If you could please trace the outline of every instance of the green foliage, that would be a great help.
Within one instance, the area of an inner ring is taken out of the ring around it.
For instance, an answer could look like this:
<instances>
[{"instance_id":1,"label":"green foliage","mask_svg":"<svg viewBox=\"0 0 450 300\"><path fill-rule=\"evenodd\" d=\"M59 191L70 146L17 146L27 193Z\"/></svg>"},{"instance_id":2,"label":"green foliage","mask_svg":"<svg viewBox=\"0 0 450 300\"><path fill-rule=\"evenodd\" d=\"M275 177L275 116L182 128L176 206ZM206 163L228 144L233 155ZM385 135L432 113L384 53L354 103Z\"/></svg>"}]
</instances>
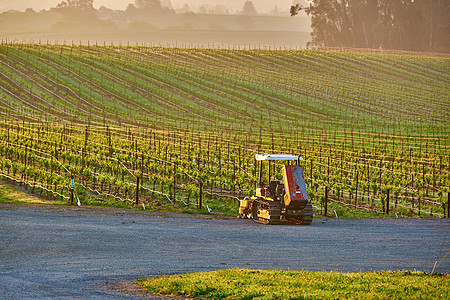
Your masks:
<instances>
[{"instance_id":1,"label":"green foliage","mask_svg":"<svg viewBox=\"0 0 450 300\"><path fill-rule=\"evenodd\" d=\"M237 198L253 195L259 176L254 154L274 152L300 154L308 187L308 193L317 214L324 203L324 187L329 186L330 216L335 209L340 217L381 216L387 204L387 190L391 190L390 209L399 215L417 215L419 198L421 215L441 217L450 184L448 153L450 128L445 117L448 113L448 58L377 53L347 53L316 51L212 50L208 49L171 49L140 47L85 47L18 44L0 46L0 113L0 173L32 188L34 180L51 194L69 197L70 173L75 175L75 191L82 202L95 201L104 205L135 202L137 177L142 178L138 199L150 209L173 207L195 209L203 182L203 202L214 211L229 214L237 214ZM276 165L275 178L281 179L281 165ZM269 174L264 168L263 179Z\"/></svg>"},{"instance_id":2,"label":"green foliage","mask_svg":"<svg viewBox=\"0 0 450 300\"><path fill-rule=\"evenodd\" d=\"M387 271L363 273L350 273L298 271L264 270L234 269L168 276L161 276L151 279L138 281L139 285L149 291L164 294L182 296L221 299L357 299L422 299L425 294L427 299L447 299L449 295L449 275L429 275L425 273L406 271Z\"/></svg>"}]
</instances>

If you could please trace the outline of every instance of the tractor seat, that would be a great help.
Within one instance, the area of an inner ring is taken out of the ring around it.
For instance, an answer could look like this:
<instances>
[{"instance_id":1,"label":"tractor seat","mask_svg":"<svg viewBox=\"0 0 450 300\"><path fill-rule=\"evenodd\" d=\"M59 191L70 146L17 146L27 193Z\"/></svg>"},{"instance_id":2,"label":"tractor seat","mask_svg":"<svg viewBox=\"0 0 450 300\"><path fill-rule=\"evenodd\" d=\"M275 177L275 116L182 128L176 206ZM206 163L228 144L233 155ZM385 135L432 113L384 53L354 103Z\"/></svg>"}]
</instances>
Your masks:
<instances>
[{"instance_id":1,"label":"tractor seat","mask_svg":"<svg viewBox=\"0 0 450 300\"><path fill-rule=\"evenodd\" d=\"M271 198L276 199L277 197L277 189L280 184L280 181L270 181L269 186L269 190Z\"/></svg>"},{"instance_id":2,"label":"tractor seat","mask_svg":"<svg viewBox=\"0 0 450 300\"><path fill-rule=\"evenodd\" d=\"M285 194L285 189L284 185L280 185L282 184L278 185L277 189L276 190L276 196L281 198L282 200Z\"/></svg>"}]
</instances>

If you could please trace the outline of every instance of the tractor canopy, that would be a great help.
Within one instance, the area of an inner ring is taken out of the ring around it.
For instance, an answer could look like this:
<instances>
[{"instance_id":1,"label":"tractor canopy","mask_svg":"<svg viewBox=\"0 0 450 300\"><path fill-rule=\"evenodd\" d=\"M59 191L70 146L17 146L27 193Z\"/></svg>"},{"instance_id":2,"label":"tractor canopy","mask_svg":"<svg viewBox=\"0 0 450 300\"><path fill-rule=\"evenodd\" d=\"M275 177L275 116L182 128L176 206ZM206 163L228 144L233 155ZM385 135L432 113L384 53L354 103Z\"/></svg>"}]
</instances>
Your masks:
<instances>
[{"instance_id":1,"label":"tractor canopy","mask_svg":"<svg viewBox=\"0 0 450 300\"><path fill-rule=\"evenodd\" d=\"M256 154L255 158L256 158L257 161L261 161L265 160L270 161L292 161L303 160L302 157L288 154Z\"/></svg>"}]
</instances>

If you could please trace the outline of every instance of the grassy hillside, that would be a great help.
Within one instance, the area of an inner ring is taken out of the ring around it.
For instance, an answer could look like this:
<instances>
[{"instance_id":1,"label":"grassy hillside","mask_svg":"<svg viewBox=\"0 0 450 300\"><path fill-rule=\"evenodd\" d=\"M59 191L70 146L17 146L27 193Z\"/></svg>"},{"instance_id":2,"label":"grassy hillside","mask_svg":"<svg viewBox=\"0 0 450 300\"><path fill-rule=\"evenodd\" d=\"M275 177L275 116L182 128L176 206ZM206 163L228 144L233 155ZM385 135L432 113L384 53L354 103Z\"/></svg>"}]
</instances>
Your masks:
<instances>
[{"instance_id":1,"label":"grassy hillside","mask_svg":"<svg viewBox=\"0 0 450 300\"><path fill-rule=\"evenodd\" d=\"M137 177L140 182L139 202L145 201L149 205L171 205L192 206L199 193L201 181L211 207L220 210L233 210L237 205L225 199L251 194L257 180L254 154L261 152L287 152L302 155L311 198L317 210L321 207L325 185L330 189L330 199L360 211L384 211L388 193L395 213L443 216L449 185L450 126L449 121L449 58L375 53L351 53L308 51L173 49L136 47L19 45L2 45L0 49L1 157L0 168L3 175L31 186L39 184L40 189L61 197L69 197L70 174L74 173L76 194L83 199L107 201L136 201ZM347 212L336 207L339 214Z\"/></svg>"}]
</instances>

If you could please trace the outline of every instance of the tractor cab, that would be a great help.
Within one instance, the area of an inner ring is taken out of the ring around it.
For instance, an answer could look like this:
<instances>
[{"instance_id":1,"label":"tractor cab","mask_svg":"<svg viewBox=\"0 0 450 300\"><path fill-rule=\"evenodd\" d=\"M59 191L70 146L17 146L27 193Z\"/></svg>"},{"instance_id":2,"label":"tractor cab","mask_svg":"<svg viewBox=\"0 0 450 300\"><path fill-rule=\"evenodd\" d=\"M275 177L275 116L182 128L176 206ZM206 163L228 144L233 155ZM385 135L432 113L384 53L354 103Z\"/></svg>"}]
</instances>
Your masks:
<instances>
[{"instance_id":1,"label":"tractor cab","mask_svg":"<svg viewBox=\"0 0 450 300\"><path fill-rule=\"evenodd\" d=\"M274 201L282 201L283 198L285 193L285 189L283 184L280 183L282 182L275 180L269 181L269 185L262 187L256 189L256 196L261 197L269 198L273 200Z\"/></svg>"}]
</instances>

